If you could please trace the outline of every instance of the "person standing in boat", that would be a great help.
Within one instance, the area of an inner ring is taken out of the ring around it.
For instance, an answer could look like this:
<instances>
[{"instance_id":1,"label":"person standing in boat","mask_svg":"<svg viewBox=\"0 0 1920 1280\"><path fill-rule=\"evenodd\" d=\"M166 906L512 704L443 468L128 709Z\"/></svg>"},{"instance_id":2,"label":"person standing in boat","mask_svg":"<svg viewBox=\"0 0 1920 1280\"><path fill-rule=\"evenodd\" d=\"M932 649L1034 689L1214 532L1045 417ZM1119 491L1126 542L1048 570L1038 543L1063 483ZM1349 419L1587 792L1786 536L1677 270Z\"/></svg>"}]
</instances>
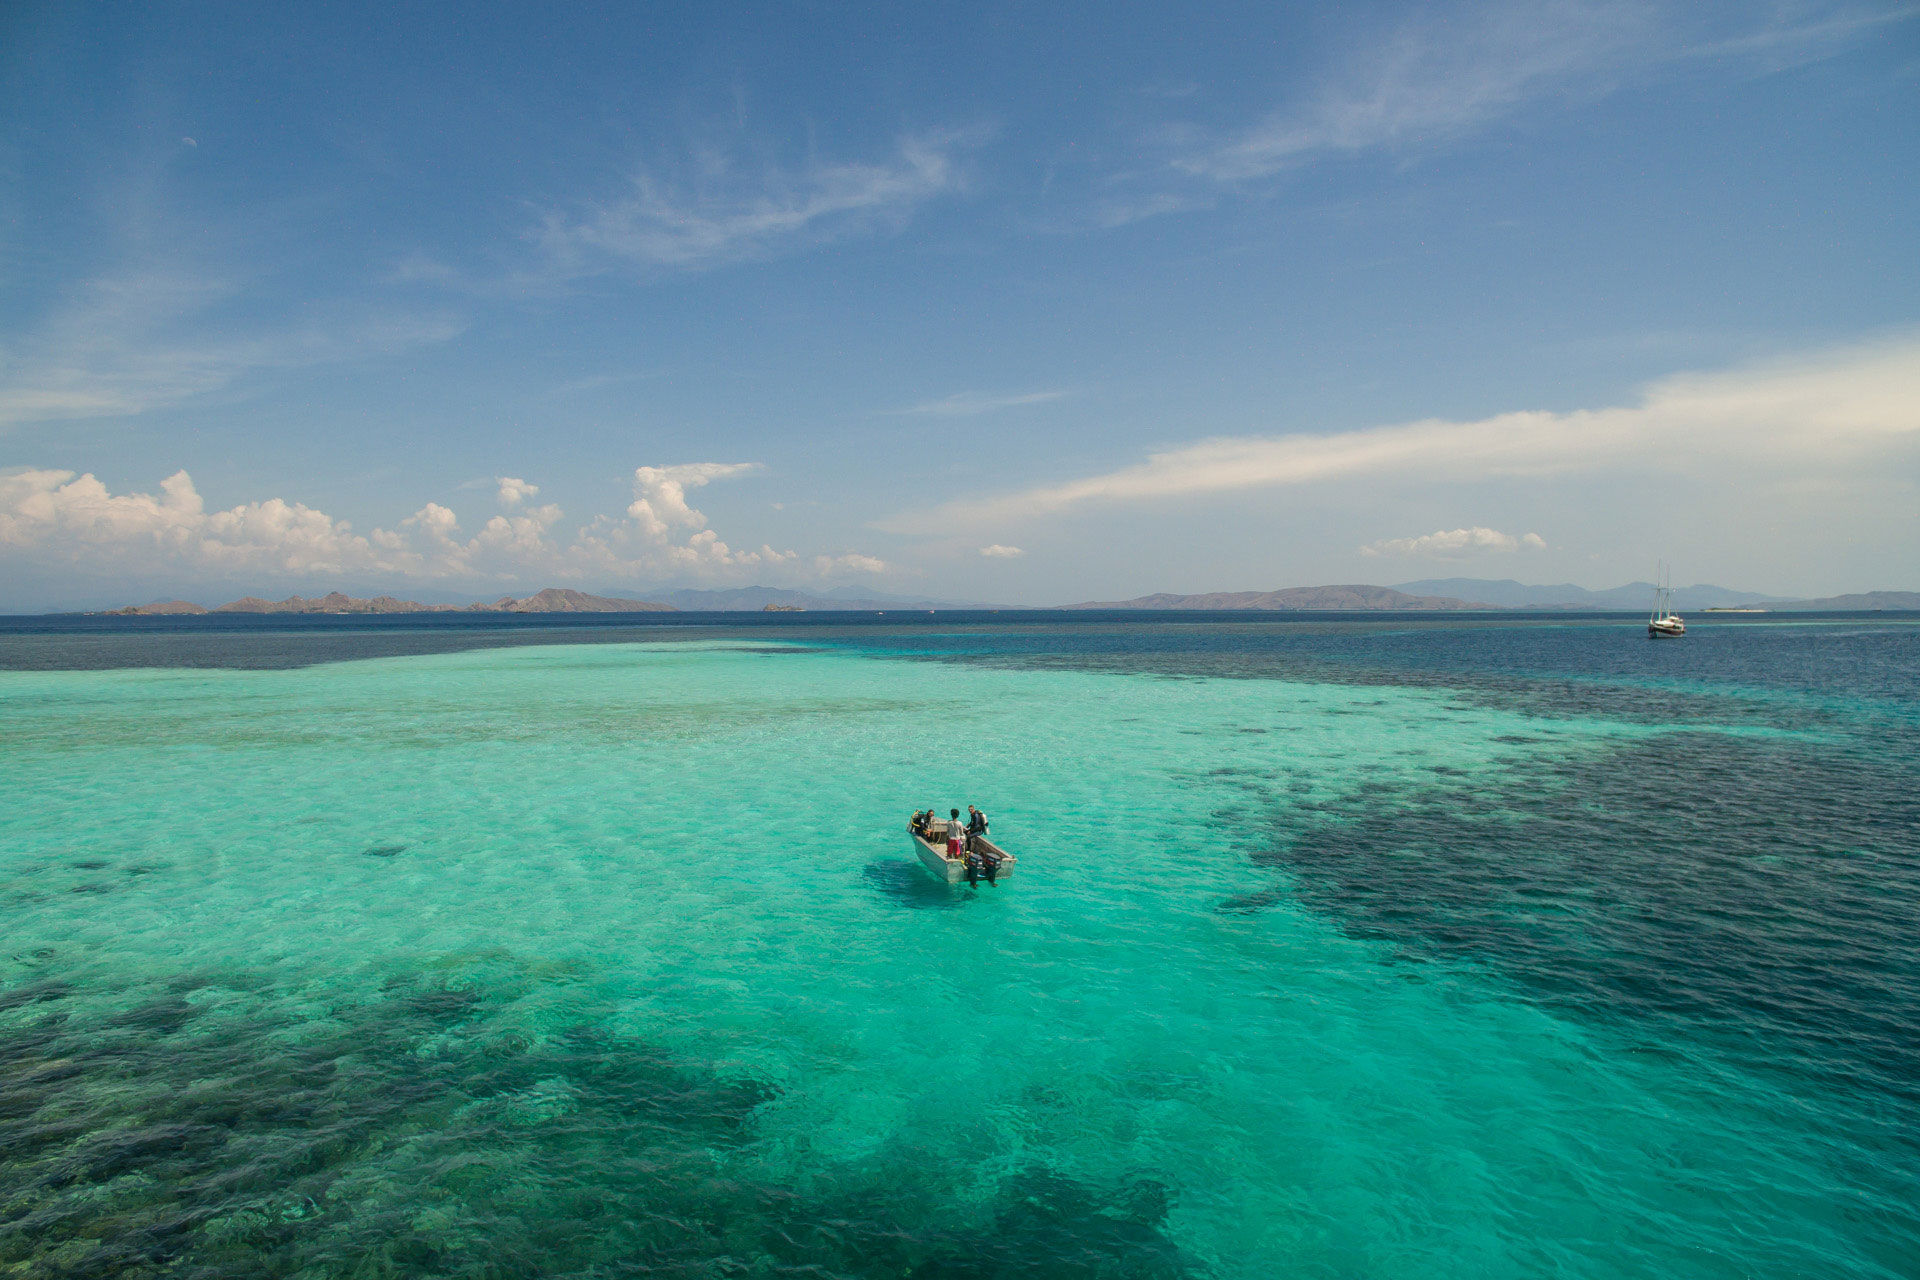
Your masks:
<instances>
[{"instance_id":1,"label":"person standing in boat","mask_svg":"<svg viewBox=\"0 0 1920 1280\"><path fill-rule=\"evenodd\" d=\"M947 858L961 858L966 841L964 829L959 819L959 810L954 808L950 810L950 819L947 825L946 835L947 843Z\"/></svg>"}]
</instances>

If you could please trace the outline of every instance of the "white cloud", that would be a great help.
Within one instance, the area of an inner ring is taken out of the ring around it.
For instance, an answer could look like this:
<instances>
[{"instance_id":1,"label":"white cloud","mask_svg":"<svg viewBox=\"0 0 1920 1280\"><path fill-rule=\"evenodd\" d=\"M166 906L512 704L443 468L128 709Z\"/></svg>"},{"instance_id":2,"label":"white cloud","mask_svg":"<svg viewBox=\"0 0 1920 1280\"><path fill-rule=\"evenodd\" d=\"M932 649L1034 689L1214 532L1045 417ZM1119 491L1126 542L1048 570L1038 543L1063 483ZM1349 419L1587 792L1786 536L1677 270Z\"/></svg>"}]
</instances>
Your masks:
<instances>
[{"instance_id":1,"label":"white cloud","mask_svg":"<svg viewBox=\"0 0 1920 1280\"><path fill-rule=\"evenodd\" d=\"M451 542L453 534L458 531L458 521L455 513L440 504L430 502L411 516L406 518L400 523L404 526L417 526L431 541Z\"/></svg>"},{"instance_id":2,"label":"white cloud","mask_svg":"<svg viewBox=\"0 0 1920 1280\"><path fill-rule=\"evenodd\" d=\"M1024 554L1023 550L1019 547L1000 544L992 544L979 548L979 554L984 557L993 558L1016 558Z\"/></svg>"},{"instance_id":3,"label":"white cloud","mask_svg":"<svg viewBox=\"0 0 1920 1280\"><path fill-rule=\"evenodd\" d=\"M323 512L275 498L209 513L187 472L177 472L162 482L159 493L112 494L96 476L61 470L19 469L0 473L0 556L29 558L40 567L57 564L92 573L141 574L163 570L195 572L210 578L257 577L380 576L421 581L451 580L734 579L749 574L804 580L842 573L881 574L890 569L884 561L863 553L805 556L791 550L733 548L709 527L705 514L686 503L686 490L760 469L751 463L698 463L635 469L635 499L623 517L597 516L568 539L554 536L564 511L557 505L526 506L539 487L514 479L512 513L492 516L471 538L463 538L457 513L431 501L390 529L375 528L363 537Z\"/></svg>"},{"instance_id":4,"label":"white cloud","mask_svg":"<svg viewBox=\"0 0 1920 1280\"><path fill-rule=\"evenodd\" d=\"M944 133L910 136L901 141L893 158L876 163L814 161L796 174L765 168L744 175L723 157L709 154L692 181L675 184L643 169L631 179L631 191L622 198L590 205L578 215L549 211L534 237L561 275L593 274L617 265L663 268L698 268L765 255L792 243L819 243L878 226L897 225L928 199L960 189L963 179L958 155L980 141L976 134Z\"/></svg>"},{"instance_id":5,"label":"white cloud","mask_svg":"<svg viewBox=\"0 0 1920 1280\"><path fill-rule=\"evenodd\" d=\"M1367 556L1422 556L1447 559L1483 551L1514 552L1523 549L1544 549L1547 543L1535 532L1517 536L1486 527L1477 526L1436 532L1412 538L1382 539L1361 548L1361 554Z\"/></svg>"},{"instance_id":6,"label":"white cloud","mask_svg":"<svg viewBox=\"0 0 1920 1280\"><path fill-rule=\"evenodd\" d=\"M1524 101L1605 66L1652 37L1654 12L1647 4L1558 0L1552 3L1498 4L1452 14L1427 13L1375 42L1338 73L1325 79L1309 99L1235 135L1198 145L1176 160L1176 167L1216 180L1235 181L1268 175L1315 154L1349 152L1449 136L1480 126Z\"/></svg>"},{"instance_id":7,"label":"white cloud","mask_svg":"<svg viewBox=\"0 0 1920 1280\"><path fill-rule=\"evenodd\" d=\"M208 513L187 472L177 472L162 482L160 494L111 494L95 476L58 470L18 470L0 474L0 549L33 552L38 559L110 565L130 570L179 565L217 572L256 571L295 574L403 570L409 555L392 551L390 534L379 543L353 534L349 525L304 505L275 498Z\"/></svg>"},{"instance_id":8,"label":"white cloud","mask_svg":"<svg viewBox=\"0 0 1920 1280\"><path fill-rule=\"evenodd\" d=\"M997 396L976 392L961 392L936 400L922 402L902 411L908 414L952 417L977 415L1007 409L1057 401L1065 397L1067 393L1061 390L1046 390L1034 392Z\"/></svg>"},{"instance_id":9,"label":"white cloud","mask_svg":"<svg viewBox=\"0 0 1920 1280\"><path fill-rule=\"evenodd\" d=\"M538 494L539 487L519 478L502 476L497 478L498 490L498 500L503 507L515 508L530 500Z\"/></svg>"},{"instance_id":10,"label":"white cloud","mask_svg":"<svg viewBox=\"0 0 1920 1280\"><path fill-rule=\"evenodd\" d=\"M662 467L642 466L634 472L636 498L626 509L624 521L600 516L582 530L566 554L581 572L627 576L690 576L715 579L770 572L791 576L823 577L842 572L880 574L891 568L883 560L861 553L806 557L765 544L755 549L735 548L710 527L706 515L687 501L687 490L762 470L758 463L697 463Z\"/></svg>"},{"instance_id":11,"label":"white cloud","mask_svg":"<svg viewBox=\"0 0 1920 1280\"><path fill-rule=\"evenodd\" d=\"M877 526L894 531L928 533L999 526L1092 504L1134 503L1370 477L1398 477L1438 483L1609 470L1699 474L1723 480L1730 469L1785 477L1809 471L1862 474L1893 451L1911 451L1920 439L1920 334L1881 343L1724 373L1680 375L1654 383L1634 405L1572 412L1521 411L1473 421L1430 420L1335 433L1213 438L1151 455L1145 461L1101 474L989 498L906 512Z\"/></svg>"},{"instance_id":12,"label":"white cloud","mask_svg":"<svg viewBox=\"0 0 1920 1280\"><path fill-rule=\"evenodd\" d=\"M708 523L704 514L687 503L685 490L704 486L712 481L750 473L760 469L757 463L702 463L662 467L644 466L636 469L634 477L637 497L627 508L627 514L651 538L666 541L676 527L702 531Z\"/></svg>"},{"instance_id":13,"label":"white cloud","mask_svg":"<svg viewBox=\"0 0 1920 1280\"><path fill-rule=\"evenodd\" d=\"M355 359L449 340L463 331L463 323L447 315L365 316L336 325L267 330L216 323L217 309L240 294L232 283L182 272L157 270L95 279L33 332L0 351L0 426L32 422L136 414L221 390L251 373Z\"/></svg>"},{"instance_id":14,"label":"white cloud","mask_svg":"<svg viewBox=\"0 0 1920 1280\"><path fill-rule=\"evenodd\" d=\"M1874 29L1915 19L1920 13L1911 4L1899 3L1874 8L1850 4L1809 15L1797 4L1778 5L1763 13L1760 27L1709 41L1686 51L1692 56L1706 58L1738 58L1755 63L1762 71L1770 72L1790 69L1829 58Z\"/></svg>"},{"instance_id":15,"label":"white cloud","mask_svg":"<svg viewBox=\"0 0 1920 1280\"><path fill-rule=\"evenodd\" d=\"M815 572L823 577L833 573L846 571L870 574L881 574L890 570L891 566L883 559L860 553L850 553L837 556L816 556L814 563Z\"/></svg>"},{"instance_id":16,"label":"white cloud","mask_svg":"<svg viewBox=\"0 0 1920 1280\"><path fill-rule=\"evenodd\" d=\"M1738 63L1766 73L1836 55L1879 28L1916 16L1907 4L1797 3L1735 7L1725 13L1653 0L1505 0L1494 3L1424 7L1397 29L1370 35L1345 60L1310 82L1302 96L1241 130L1217 133L1175 127L1162 133L1175 147L1174 168L1205 179L1230 183L1262 178L1320 157L1451 141L1554 98L1598 97L1662 65L1704 60Z\"/></svg>"}]
</instances>

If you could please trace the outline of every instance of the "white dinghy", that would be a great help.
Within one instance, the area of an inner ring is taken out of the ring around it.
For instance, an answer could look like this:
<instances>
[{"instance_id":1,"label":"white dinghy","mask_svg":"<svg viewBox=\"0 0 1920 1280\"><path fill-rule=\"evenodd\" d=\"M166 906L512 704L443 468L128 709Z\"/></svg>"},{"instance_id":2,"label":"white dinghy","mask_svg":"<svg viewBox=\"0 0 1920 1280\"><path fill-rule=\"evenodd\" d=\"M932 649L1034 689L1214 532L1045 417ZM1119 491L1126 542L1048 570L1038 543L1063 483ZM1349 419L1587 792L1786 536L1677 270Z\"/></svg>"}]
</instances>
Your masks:
<instances>
[{"instance_id":1,"label":"white dinghy","mask_svg":"<svg viewBox=\"0 0 1920 1280\"><path fill-rule=\"evenodd\" d=\"M909 839L922 864L932 875L948 884L959 884L965 877L965 857L947 858L946 851L948 820L935 819L928 824L925 838L909 824ZM981 835L974 838L974 848L982 854L992 871L991 879L997 883L1010 875L1017 859Z\"/></svg>"}]
</instances>

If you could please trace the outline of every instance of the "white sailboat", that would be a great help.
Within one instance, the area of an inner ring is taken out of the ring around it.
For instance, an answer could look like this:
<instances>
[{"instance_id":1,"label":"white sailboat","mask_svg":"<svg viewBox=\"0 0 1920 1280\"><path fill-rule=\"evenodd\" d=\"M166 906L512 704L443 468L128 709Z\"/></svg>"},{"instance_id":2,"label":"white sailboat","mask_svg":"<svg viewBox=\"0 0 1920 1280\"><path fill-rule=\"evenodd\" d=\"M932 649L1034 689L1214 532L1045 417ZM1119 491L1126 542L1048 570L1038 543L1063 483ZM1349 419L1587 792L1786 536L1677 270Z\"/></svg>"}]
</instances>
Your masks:
<instances>
[{"instance_id":1,"label":"white sailboat","mask_svg":"<svg viewBox=\"0 0 1920 1280\"><path fill-rule=\"evenodd\" d=\"M1686 630L1684 622L1672 609L1671 566L1662 566L1657 576L1654 605L1648 624L1648 633L1651 638L1684 636Z\"/></svg>"}]
</instances>

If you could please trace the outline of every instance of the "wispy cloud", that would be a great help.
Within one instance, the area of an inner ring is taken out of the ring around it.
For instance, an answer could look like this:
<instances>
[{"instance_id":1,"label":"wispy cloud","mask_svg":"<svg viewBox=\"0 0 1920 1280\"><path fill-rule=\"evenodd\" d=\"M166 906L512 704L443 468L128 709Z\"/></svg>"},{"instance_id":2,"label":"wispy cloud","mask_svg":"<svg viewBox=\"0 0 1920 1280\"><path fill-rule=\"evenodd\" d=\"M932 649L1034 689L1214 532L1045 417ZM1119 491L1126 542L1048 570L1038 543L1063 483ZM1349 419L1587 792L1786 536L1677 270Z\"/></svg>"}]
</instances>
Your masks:
<instances>
[{"instance_id":1,"label":"wispy cloud","mask_svg":"<svg viewBox=\"0 0 1920 1280\"><path fill-rule=\"evenodd\" d=\"M572 211L550 210L532 236L558 275L591 275L619 268L696 269L765 256L798 245L816 244L869 230L900 225L927 200L960 190L964 186L963 155L983 141L977 131L918 134L901 140L893 156L878 162L812 161L795 172L758 166L749 171L712 155L693 179L676 183L647 168L633 174L626 194Z\"/></svg>"},{"instance_id":2,"label":"wispy cloud","mask_svg":"<svg viewBox=\"0 0 1920 1280\"><path fill-rule=\"evenodd\" d=\"M1163 216L1213 207L1217 202L1209 196L1190 193L1178 193L1161 191L1127 197L1111 197L1102 200L1093 207L1091 222L1101 229L1112 229Z\"/></svg>"},{"instance_id":3,"label":"wispy cloud","mask_svg":"<svg viewBox=\"0 0 1920 1280\"><path fill-rule=\"evenodd\" d=\"M1648 42L1654 27L1652 6L1636 3L1590 3L1561 0L1546 4L1501 4L1449 15L1426 14L1395 31L1327 77L1302 101L1273 113L1249 128L1215 139L1201 139L1173 162L1184 171L1223 182L1263 177L1318 154L1355 151L1452 136L1480 126L1534 95L1561 89Z\"/></svg>"},{"instance_id":4,"label":"wispy cloud","mask_svg":"<svg viewBox=\"0 0 1920 1280\"><path fill-rule=\"evenodd\" d=\"M1045 390L1033 392L1005 395L998 395L976 392L961 392L940 399L922 402L900 411L905 414L950 417L972 416L1014 408L1053 402L1065 398L1068 393L1063 390Z\"/></svg>"},{"instance_id":5,"label":"wispy cloud","mask_svg":"<svg viewBox=\"0 0 1920 1280\"><path fill-rule=\"evenodd\" d=\"M1022 548L998 543L980 547L979 554L983 557L989 558L1006 559L1017 558L1025 554Z\"/></svg>"},{"instance_id":6,"label":"wispy cloud","mask_svg":"<svg viewBox=\"0 0 1920 1280\"><path fill-rule=\"evenodd\" d=\"M1514 552L1522 549L1537 550L1545 549L1547 543L1536 533L1514 535L1483 526L1436 531L1430 534L1409 538L1383 539L1359 548L1363 556L1418 556L1442 559L1454 559L1478 552Z\"/></svg>"},{"instance_id":7,"label":"wispy cloud","mask_svg":"<svg viewBox=\"0 0 1920 1280\"><path fill-rule=\"evenodd\" d=\"M963 528L990 528L1089 505L1140 503L1369 477L1413 477L1436 482L1632 469L1724 475L1731 466L1786 475L1808 471L1859 472L1895 453L1910 453L1920 438L1920 334L1875 344L1736 371L1671 377L1650 386L1636 405L1568 412L1521 411L1473 421L1430 420L1337 433L1213 438L1152 455L1140 463L1085 478L901 514L877 526L897 532L934 533Z\"/></svg>"},{"instance_id":8,"label":"wispy cloud","mask_svg":"<svg viewBox=\"0 0 1920 1280\"><path fill-rule=\"evenodd\" d=\"M1920 16L1912 4L1793 2L1736 9L1734 24L1683 5L1647 0L1506 0L1500 3L1427 8L1395 30L1374 36L1306 85L1302 93L1244 128L1218 131L1173 125L1162 132L1174 169L1212 182L1237 183L1263 178L1322 157L1457 141L1539 103L1599 96L1664 65L1703 60L1723 61L1769 71L1837 55L1879 27ZM1144 196L1137 207L1153 208Z\"/></svg>"},{"instance_id":9,"label":"wispy cloud","mask_svg":"<svg viewBox=\"0 0 1920 1280\"><path fill-rule=\"evenodd\" d=\"M1862 5L1849 3L1836 9L1825 5L1789 2L1772 5L1758 27L1731 35L1710 39L1685 51L1688 56L1712 59L1738 59L1749 62L1764 72L1780 71L1827 59L1843 51L1862 37L1888 25L1920 19L1920 6L1906 3Z\"/></svg>"},{"instance_id":10,"label":"wispy cloud","mask_svg":"<svg viewBox=\"0 0 1920 1280\"><path fill-rule=\"evenodd\" d=\"M564 513L558 504L531 505L539 487L512 476L497 481L501 508L469 536L453 508L431 501L389 528L357 534L349 524L301 503L272 498L210 512L188 473L179 471L162 481L158 493L113 493L93 474L38 469L0 470L0 561L11 557L88 573L190 572L214 580L242 575L306 581L347 574L417 581L508 582L690 579L723 582L753 575L813 582L834 574L884 574L891 567L877 557L857 552L806 555L789 549L732 547L686 499L686 490L760 470L753 463L695 463L634 470L634 499L621 516L598 515L567 537L559 530Z\"/></svg>"},{"instance_id":11,"label":"wispy cloud","mask_svg":"<svg viewBox=\"0 0 1920 1280\"><path fill-rule=\"evenodd\" d=\"M155 270L94 279L73 300L0 355L0 428L30 422L135 414L225 389L250 373L364 358L450 340L464 330L464 322L448 313L361 314L330 326L312 324L261 331L215 322L214 312L242 292L230 281L176 271Z\"/></svg>"}]
</instances>

